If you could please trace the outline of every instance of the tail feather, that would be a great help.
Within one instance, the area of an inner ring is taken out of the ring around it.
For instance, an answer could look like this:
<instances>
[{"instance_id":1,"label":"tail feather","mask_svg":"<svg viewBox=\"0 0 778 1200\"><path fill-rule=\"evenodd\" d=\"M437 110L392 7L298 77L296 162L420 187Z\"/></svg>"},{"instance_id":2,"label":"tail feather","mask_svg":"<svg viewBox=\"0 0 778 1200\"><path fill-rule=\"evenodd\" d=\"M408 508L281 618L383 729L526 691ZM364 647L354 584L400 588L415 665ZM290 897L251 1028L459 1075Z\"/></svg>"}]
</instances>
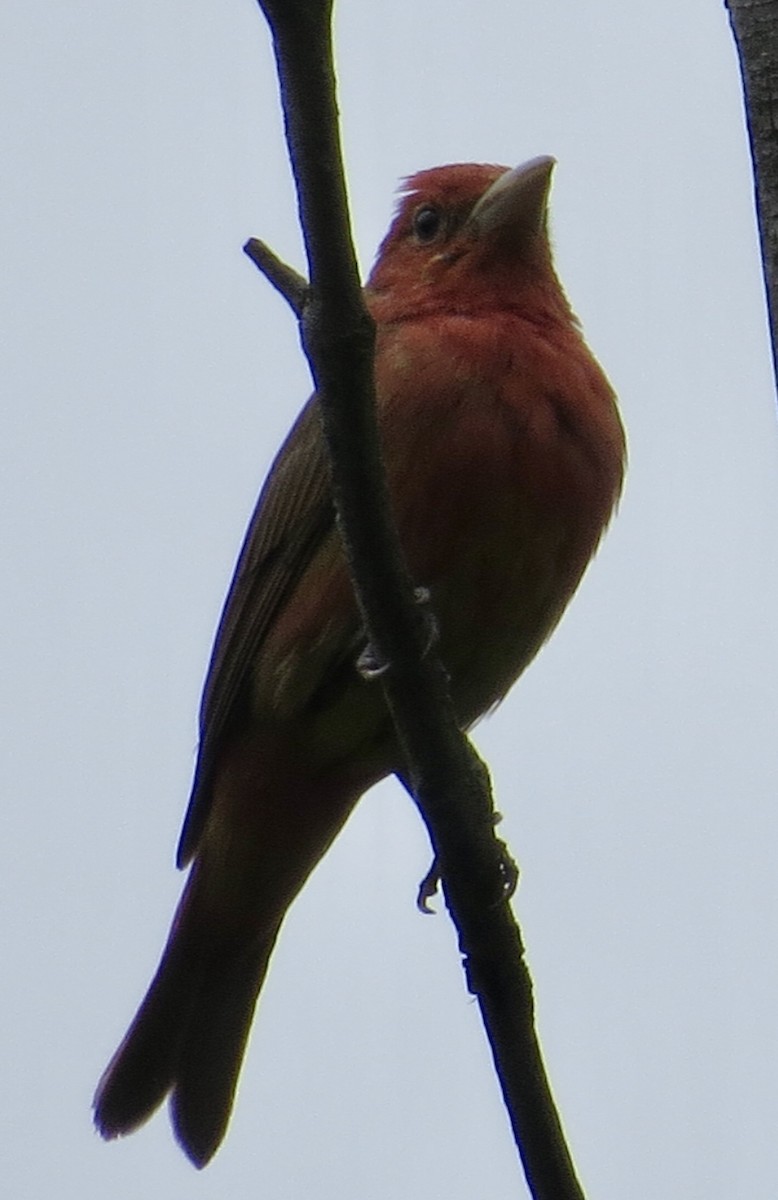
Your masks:
<instances>
[{"instance_id":1,"label":"tail feather","mask_svg":"<svg viewBox=\"0 0 778 1200\"><path fill-rule=\"evenodd\" d=\"M262 747L250 742L233 756L216 793L215 806L190 871L158 969L132 1025L97 1086L94 1124L107 1140L130 1133L148 1119L169 1094L173 1127L181 1146L197 1167L209 1162L223 1138L229 1120L242 1059L257 1000L282 920L294 897L339 830L360 793L373 779L345 780L337 776L288 783L279 767L270 772Z\"/></svg>"},{"instance_id":2,"label":"tail feather","mask_svg":"<svg viewBox=\"0 0 778 1200\"><path fill-rule=\"evenodd\" d=\"M162 1102L173 1085L186 1029L191 1018L197 990L198 975L196 964L184 962L179 946L171 936L156 974L136 1016L99 1082L94 1102L96 1128L104 1138L109 1139L131 1133L148 1119Z\"/></svg>"},{"instance_id":3,"label":"tail feather","mask_svg":"<svg viewBox=\"0 0 778 1200\"><path fill-rule=\"evenodd\" d=\"M270 937L239 960L210 970L204 977L179 1050L171 1099L171 1116L177 1139L194 1164L201 1168L210 1160L223 1139L231 1113L237 1082L255 1007L278 931L277 927Z\"/></svg>"},{"instance_id":4,"label":"tail feather","mask_svg":"<svg viewBox=\"0 0 778 1200\"><path fill-rule=\"evenodd\" d=\"M194 1164L202 1168L212 1157L225 1134L253 1013L280 924L237 954L234 946L203 946L189 908L186 890L160 965L134 1021L98 1084L94 1103L96 1128L106 1140L131 1133L146 1121L171 1092L171 1116L178 1141Z\"/></svg>"}]
</instances>

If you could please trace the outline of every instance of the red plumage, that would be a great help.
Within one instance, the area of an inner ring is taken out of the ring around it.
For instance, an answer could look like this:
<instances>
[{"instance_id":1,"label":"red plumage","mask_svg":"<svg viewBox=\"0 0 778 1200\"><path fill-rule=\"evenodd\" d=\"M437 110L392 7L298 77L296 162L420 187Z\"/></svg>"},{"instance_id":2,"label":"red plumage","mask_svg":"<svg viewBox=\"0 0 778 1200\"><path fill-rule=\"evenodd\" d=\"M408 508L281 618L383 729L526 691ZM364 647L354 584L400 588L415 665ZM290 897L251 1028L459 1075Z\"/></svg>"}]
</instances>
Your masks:
<instances>
[{"instance_id":1,"label":"red plumage","mask_svg":"<svg viewBox=\"0 0 778 1200\"><path fill-rule=\"evenodd\" d=\"M625 453L623 432L610 386L586 346L553 269L545 216L552 159L538 159L517 169L467 164L426 170L410 179L366 287L366 301L377 322L376 378L379 425L393 509L413 578L430 590L457 710L464 727L499 702L557 624L601 536L620 494ZM363 680L355 665L364 641L335 522L315 396L305 407L276 460L252 518L221 621L205 686L195 781L179 849L179 862L193 863L161 962L140 1010L99 1084L95 1103L96 1125L106 1138L131 1132L170 1094L175 1134L199 1167L209 1160L225 1133L248 1031L273 945L286 910L365 789L398 767L398 754L380 688Z\"/></svg>"}]
</instances>

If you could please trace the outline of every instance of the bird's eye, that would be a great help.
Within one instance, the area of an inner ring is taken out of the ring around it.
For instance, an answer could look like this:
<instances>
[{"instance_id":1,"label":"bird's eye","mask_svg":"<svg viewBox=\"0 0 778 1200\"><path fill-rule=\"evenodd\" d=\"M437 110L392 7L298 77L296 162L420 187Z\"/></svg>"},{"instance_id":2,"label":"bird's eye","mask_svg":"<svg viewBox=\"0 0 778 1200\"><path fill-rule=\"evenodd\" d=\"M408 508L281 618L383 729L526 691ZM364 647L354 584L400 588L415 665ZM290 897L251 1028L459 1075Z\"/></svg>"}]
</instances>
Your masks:
<instances>
[{"instance_id":1,"label":"bird's eye","mask_svg":"<svg viewBox=\"0 0 778 1200\"><path fill-rule=\"evenodd\" d=\"M422 205L413 215L413 232L418 242L425 244L434 240L442 228L443 223L440 211L435 207L428 205Z\"/></svg>"}]
</instances>

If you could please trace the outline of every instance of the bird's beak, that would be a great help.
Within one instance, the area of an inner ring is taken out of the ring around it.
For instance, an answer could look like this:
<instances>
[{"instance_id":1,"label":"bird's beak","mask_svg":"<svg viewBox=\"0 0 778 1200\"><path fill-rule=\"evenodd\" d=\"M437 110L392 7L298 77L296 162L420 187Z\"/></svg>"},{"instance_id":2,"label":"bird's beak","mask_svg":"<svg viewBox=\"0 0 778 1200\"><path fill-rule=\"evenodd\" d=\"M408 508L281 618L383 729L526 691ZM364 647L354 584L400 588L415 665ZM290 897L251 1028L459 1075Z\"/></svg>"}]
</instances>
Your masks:
<instances>
[{"instance_id":1,"label":"bird's beak","mask_svg":"<svg viewBox=\"0 0 778 1200\"><path fill-rule=\"evenodd\" d=\"M477 238L489 241L500 240L506 235L514 244L523 244L542 231L545 223L548 197L552 173L556 160L549 156L540 156L502 174L486 191L477 202L471 213L467 224Z\"/></svg>"}]
</instances>

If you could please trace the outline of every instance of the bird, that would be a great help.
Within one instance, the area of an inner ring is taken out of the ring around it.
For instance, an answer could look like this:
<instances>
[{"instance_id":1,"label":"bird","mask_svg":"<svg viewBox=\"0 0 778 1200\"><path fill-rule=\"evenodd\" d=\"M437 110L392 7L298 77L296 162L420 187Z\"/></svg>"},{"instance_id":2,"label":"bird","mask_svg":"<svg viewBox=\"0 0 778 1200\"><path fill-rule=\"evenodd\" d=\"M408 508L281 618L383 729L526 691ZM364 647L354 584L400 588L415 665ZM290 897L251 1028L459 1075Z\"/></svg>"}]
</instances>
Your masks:
<instances>
[{"instance_id":1,"label":"bird","mask_svg":"<svg viewBox=\"0 0 778 1200\"><path fill-rule=\"evenodd\" d=\"M554 159L544 155L512 169L493 164L459 163L423 170L403 181L395 214L363 291L376 327L376 411L391 508L412 577L428 597L458 721L465 730L499 703L557 626L619 502L626 462L625 435L613 389L589 349L554 269L547 212ZM401 756L381 688L357 668L366 641L339 533L316 394L306 403L274 461L250 521L217 630L201 701L197 760L176 863L190 869L159 965L137 1014L98 1084L94 1107L95 1127L107 1139L131 1133L168 1098L175 1137L196 1167L205 1166L224 1139L255 1007L285 913L362 795L384 776L402 773Z\"/></svg>"}]
</instances>

